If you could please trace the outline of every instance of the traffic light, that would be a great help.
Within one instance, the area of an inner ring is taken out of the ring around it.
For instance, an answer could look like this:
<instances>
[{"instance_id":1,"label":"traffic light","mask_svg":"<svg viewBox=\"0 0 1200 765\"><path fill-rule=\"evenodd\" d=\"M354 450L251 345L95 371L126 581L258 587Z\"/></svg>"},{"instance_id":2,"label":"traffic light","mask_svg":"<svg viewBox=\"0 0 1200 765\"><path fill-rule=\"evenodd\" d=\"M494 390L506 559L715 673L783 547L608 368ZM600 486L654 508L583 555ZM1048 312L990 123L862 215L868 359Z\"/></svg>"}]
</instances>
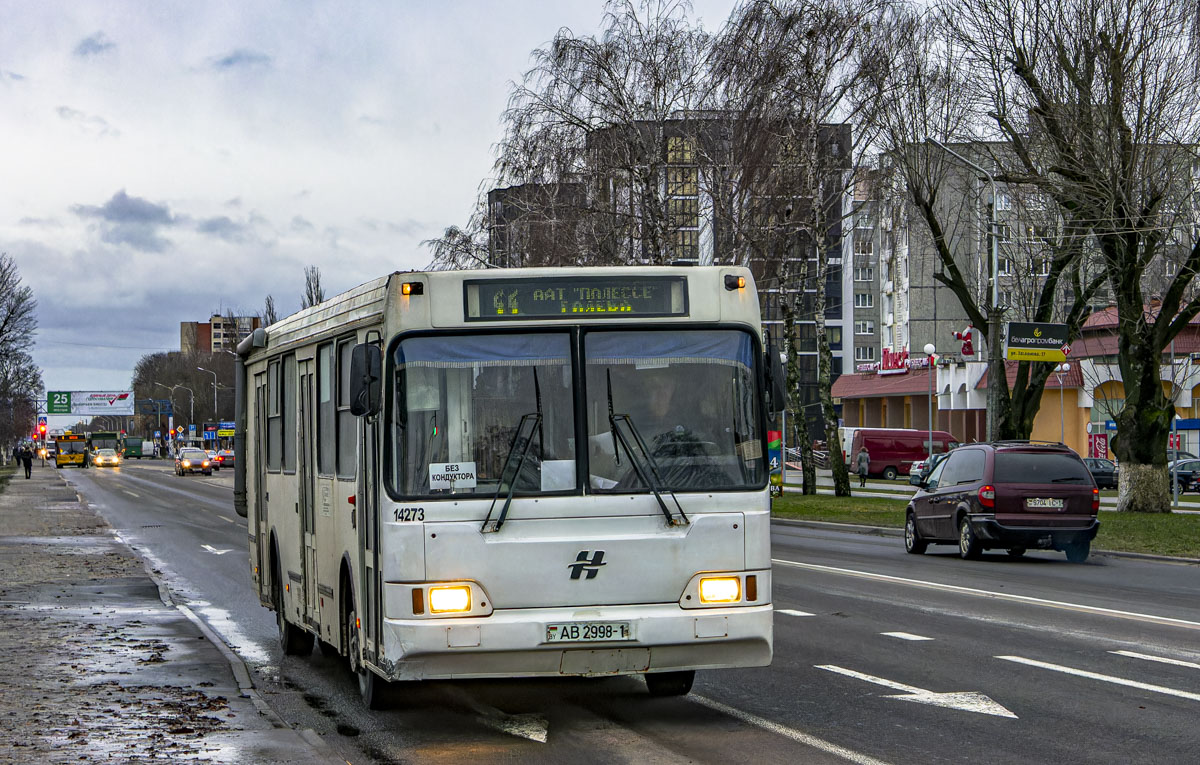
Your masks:
<instances>
[{"instance_id":1,"label":"traffic light","mask_svg":"<svg viewBox=\"0 0 1200 765\"><path fill-rule=\"evenodd\" d=\"M39 422L38 427L38 434L43 437L46 435L47 430L47 426L45 422Z\"/></svg>"}]
</instances>

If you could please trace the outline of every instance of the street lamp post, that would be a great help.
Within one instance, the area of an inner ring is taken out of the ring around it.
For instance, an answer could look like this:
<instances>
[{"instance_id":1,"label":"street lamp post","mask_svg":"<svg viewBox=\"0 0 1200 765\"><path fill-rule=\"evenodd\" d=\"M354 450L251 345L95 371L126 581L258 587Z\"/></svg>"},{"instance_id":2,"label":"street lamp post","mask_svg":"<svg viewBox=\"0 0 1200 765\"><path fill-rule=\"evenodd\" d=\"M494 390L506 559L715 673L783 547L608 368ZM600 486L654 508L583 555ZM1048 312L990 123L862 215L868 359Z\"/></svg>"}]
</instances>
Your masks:
<instances>
[{"instance_id":1,"label":"street lamp post","mask_svg":"<svg viewBox=\"0 0 1200 765\"><path fill-rule=\"evenodd\" d=\"M217 409L217 375L214 371L201 367L196 367L200 371L208 372L213 375L213 421L216 422L218 418Z\"/></svg>"},{"instance_id":2,"label":"street lamp post","mask_svg":"<svg viewBox=\"0 0 1200 765\"><path fill-rule=\"evenodd\" d=\"M1063 385L1063 380L1064 376L1070 369L1070 364L1065 362L1056 366L1054 370L1057 378L1060 392L1060 442L1065 442L1065 413Z\"/></svg>"},{"instance_id":3,"label":"street lamp post","mask_svg":"<svg viewBox=\"0 0 1200 765\"><path fill-rule=\"evenodd\" d=\"M990 206L991 230L991 303L988 314L988 329L989 361L986 424L988 441L994 440L996 427L995 422L1000 392L1001 366L1000 316L998 294L998 257L998 226L995 177L989 171L946 146L934 138L927 138L925 142L935 145L987 177L990 183L992 201Z\"/></svg>"},{"instance_id":4,"label":"street lamp post","mask_svg":"<svg viewBox=\"0 0 1200 765\"><path fill-rule=\"evenodd\" d=\"M928 418L928 427L929 433L928 450L926 469L932 460L933 450L933 409L932 405L933 395L933 382L936 371L935 360L935 345L932 343L927 343L923 349L929 362Z\"/></svg>"}]
</instances>

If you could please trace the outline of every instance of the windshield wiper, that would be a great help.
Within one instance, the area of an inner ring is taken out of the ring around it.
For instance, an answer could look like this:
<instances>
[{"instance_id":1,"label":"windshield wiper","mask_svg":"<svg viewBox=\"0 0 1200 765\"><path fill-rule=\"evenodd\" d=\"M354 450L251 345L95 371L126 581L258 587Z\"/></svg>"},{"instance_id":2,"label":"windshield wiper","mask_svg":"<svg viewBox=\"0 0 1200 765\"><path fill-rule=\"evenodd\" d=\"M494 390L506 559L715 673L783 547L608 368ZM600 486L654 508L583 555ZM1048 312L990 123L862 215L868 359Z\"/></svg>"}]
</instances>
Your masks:
<instances>
[{"instance_id":1,"label":"windshield wiper","mask_svg":"<svg viewBox=\"0 0 1200 765\"><path fill-rule=\"evenodd\" d=\"M534 431L539 435L539 456L545 455L542 404L537 368L533 369L536 411L522 416L519 422L503 466L498 486L481 529L483 533L497 532L504 523L514 495L516 482L521 473L532 445ZM496 503L506 484L506 478L508 489L504 503L496 520L492 521L491 516ZM531 423L528 434L523 435L527 422Z\"/></svg>"},{"instance_id":2,"label":"windshield wiper","mask_svg":"<svg viewBox=\"0 0 1200 765\"><path fill-rule=\"evenodd\" d=\"M651 489L664 516L670 526L680 526L689 523L687 517L674 492L664 486L661 490L659 486L665 484L658 468L657 464L629 415L623 414L610 414L610 424L620 443L625 449L630 462L641 481ZM669 494L678 510L678 516L671 512L661 495L664 491ZM629 439L617 423L623 424L633 438ZM636 453L631 444L636 445L641 455Z\"/></svg>"},{"instance_id":3,"label":"windshield wiper","mask_svg":"<svg viewBox=\"0 0 1200 765\"><path fill-rule=\"evenodd\" d=\"M519 423L505 460L498 486L492 500L492 504L481 528L481 532L497 532L504 523L514 495L516 480L524 466L533 442L534 431L541 431L542 417L540 411L523 415ZM496 503L507 484L507 491L504 503L500 512L495 520L490 520Z\"/></svg>"}]
</instances>

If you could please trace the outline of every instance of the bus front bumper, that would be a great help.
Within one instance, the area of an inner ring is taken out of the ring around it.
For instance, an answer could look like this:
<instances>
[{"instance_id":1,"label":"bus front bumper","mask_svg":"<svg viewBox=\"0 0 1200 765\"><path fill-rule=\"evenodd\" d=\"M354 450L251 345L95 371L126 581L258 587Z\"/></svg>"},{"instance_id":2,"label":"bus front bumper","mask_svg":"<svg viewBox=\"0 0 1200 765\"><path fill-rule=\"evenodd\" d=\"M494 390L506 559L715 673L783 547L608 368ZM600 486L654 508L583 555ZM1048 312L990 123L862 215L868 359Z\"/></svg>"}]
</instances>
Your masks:
<instances>
[{"instance_id":1,"label":"bus front bumper","mask_svg":"<svg viewBox=\"0 0 1200 765\"><path fill-rule=\"evenodd\" d=\"M383 658L374 664L390 680L566 676L597 676L666 671L767 666L772 660L773 607L769 604L746 607L685 610L674 604L654 605L496 610L490 616L478 618L407 620L385 619L383 627ZM596 642L547 642L547 628L550 624L628 622L634 636L632 640Z\"/></svg>"}]
</instances>

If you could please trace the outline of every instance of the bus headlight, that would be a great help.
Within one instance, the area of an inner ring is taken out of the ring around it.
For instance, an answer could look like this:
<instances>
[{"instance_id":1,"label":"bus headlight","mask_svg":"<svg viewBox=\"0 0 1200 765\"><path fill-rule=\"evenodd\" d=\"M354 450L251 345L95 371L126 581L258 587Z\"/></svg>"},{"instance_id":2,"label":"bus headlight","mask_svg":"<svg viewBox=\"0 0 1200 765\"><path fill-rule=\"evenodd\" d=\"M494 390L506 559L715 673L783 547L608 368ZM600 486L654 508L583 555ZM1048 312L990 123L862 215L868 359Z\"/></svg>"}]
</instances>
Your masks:
<instances>
[{"instance_id":1,"label":"bus headlight","mask_svg":"<svg viewBox=\"0 0 1200 765\"><path fill-rule=\"evenodd\" d=\"M722 576L718 577L704 577L699 580L699 589L700 603L705 604L734 603L741 600L741 581L739 577Z\"/></svg>"},{"instance_id":2,"label":"bus headlight","mask_svg":"<svg viewBox=\"0 0 1200 765\"><path fill-rule=\"evenodd\" d=\"M429 589L429 598L430 610L432 614L466 612L471 610L471 588L467 585L433 587Z\"/></svg>"}]
</instances>

